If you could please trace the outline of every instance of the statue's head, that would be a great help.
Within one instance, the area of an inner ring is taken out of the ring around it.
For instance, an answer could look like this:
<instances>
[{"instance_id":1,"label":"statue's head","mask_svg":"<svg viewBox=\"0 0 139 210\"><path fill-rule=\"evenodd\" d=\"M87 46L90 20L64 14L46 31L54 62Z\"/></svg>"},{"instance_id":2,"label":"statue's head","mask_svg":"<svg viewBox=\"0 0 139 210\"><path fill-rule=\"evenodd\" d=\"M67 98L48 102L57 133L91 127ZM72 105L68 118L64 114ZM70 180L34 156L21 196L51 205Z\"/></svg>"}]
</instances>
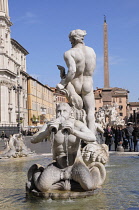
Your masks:
<instances>
[{"instance_id":1,"label":"statue's head","mask_svg":"<svg viewBox=\"0 0 139 210\"><path fill-rule=\"evenodd\" d=\"M85 30L77 29L72 31L71 31L69 35L69 39L71 42L73 48L77 43L83 43L84 37L87 33L86 32Z\"/></svg>"},{"instance_id":2,"label":"statue's head","mask_svg":"<svg viewBox=\"0 0 139 210\"><path fill-rule=\"evenodd\" d=\"M66 120L70 118L72 114L72 110L68 103L59 103L57 106L56 110L56 114L57 118L64 118L62 119Z\"/></svg>"}]
</instances>

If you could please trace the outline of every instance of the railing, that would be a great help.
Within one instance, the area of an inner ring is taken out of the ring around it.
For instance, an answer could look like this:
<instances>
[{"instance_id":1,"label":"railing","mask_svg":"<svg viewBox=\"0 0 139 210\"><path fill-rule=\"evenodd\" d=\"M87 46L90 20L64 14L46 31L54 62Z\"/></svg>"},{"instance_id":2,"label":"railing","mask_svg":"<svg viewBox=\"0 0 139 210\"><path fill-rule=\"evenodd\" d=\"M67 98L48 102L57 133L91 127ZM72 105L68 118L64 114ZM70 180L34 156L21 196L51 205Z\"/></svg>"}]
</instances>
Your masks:
<instances>
[{"instance_id":1,"label":"railing","mask_svg":"<svg viewBox=\"0 0 139 210\"><path fill-rule=\"evenodd\" d=\"M18 129L17 124L8 124L10 125L6 124L1 124L0 127L0 137L2 133L3 130L8 138L9 136L14 134L17 133L18 133Z\"/></svg>"}]
</instances>

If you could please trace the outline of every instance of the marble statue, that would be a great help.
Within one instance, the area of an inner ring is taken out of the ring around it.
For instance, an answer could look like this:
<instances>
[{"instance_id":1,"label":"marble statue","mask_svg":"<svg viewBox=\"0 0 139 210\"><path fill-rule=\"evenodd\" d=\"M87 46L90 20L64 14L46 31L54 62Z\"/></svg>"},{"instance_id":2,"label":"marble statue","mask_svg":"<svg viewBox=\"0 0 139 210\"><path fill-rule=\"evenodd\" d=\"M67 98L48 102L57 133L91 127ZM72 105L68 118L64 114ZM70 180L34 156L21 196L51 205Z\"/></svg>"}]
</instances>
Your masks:
<instances>
[{"instance_id":1,"label":"marble statue","mask_svg":"<svg viewBox=\"0 0 139 210\"><path fill-rule=\"evenodd\" d=\"M60 103L57 107L57 118L49 122L45 128L47 128L41 134L41 138L37 135L33 136L32 143L36 143L42 140L43 136L47 137L51 142L52 146L53 158L53 162L45 168L42 166L35 164L30 168L28 172L28 176L27 189L30 191L35 190L43 192L46 192L50 190L65 190L78 189L88 191L93 190L101 186L105 179L106 175L106 171L104 165L108 159L108 149L106 145L104 146L100 145L96 142L96 138L93 132L82 122L74 118L71 107L66 103ZM81 138L87 145L81 152L81 145L80 147Z\"/></svg>"},{"instance_id":2,"label":"marble statue","mask_svg":"<svg viewBox=\"0 0 139 210\"><path fill-rule=\"evenodd\" d=\"M92 78L93 74L96 64L96 55L93 49L85 45L83 41L84 37L87 33L83 30L78 29L70 32L69 37L70 43L71 41L72 48L64 53L64 59L68 68L67 75L65 72L65 68L63 67L58 65L59 70L60 68L61 74L61 81L57 86L58 89L66 91L68 96L69 102L78 109L82 109L83 105L87 115L86 118L87 122L87 126L93 131L95 131L95 121L94 117L95 109L95 103L93 89L93 82Z\"/></svg>"},{"instance_id":3,"label":"marble statue","mask_svg":"<svg viewBox=\"0 0 139 210\"><path fill-rule=\"evenodd\" d=\"M112 104L114 105L107 105L99 108L99 109L96 115L96 122L97 122L102 125L103 128L107 127L107 124L110 124L112 126L123 126L125 125L125 121L123 120L119 114L117 108L118 110L118 105L116 104Z\"/></svg>"},{"instance_id":4,"label":"marble statue","mask_svg":"<svg viewBox=\"0 0 139 210\"><path fill-rule=\"evenodd\" d=\"M14 157L12 158L23 157L30 155L34 154L33 153L29 148L28 149L24 143L23 139L22 134L13 134L15 135L10 135L9 139L6 143L5 149L4 150L0 152L0 159L9 158Z\"/></svg>"},{"instance_id":5,"label":"marble statue","mask_svg":"<svg viewBox=\"0 0 139 210\"><path fill-rule=\"evenodd\" d=\"M31 192L41 196L43 194L48 195L48 193L52 194L53 190L64 190L69 192L73 191L80 192L80 191L87 192L92 192L101 186L105 180L106 176L105 164L107 163L109 156L107 145L101 144L103 145L98 144L97 139L97 132L103 133L104 131L100 123L95 121L94 111L95 113L95 103L93 89L93 82L92 77L96 63L96 56L94 51L92 48L85 46L83 41L86 34L86 31L78 29L70 32L69 37L72 45L71 49L64 53L64 57L68 70L66 74L65 68L59 65L58 68L60 70L61 82L57 86L58 89L66 93L69 103L61 103L57 105L56 112L56 118L46 123L39 132L36 133L32 138L31 143L37 143L46 138L51 142L51 144L53 159L52 163L45 167L37 164L32 165L28 171L26 187L27 192Z\"/></svg>"},{"instance_id":6,"label":"marble statue","mask_svg":"<svg viewBox=\"0 0 139 210\"><path fill-rule=\"evenodd\" d=\"M100 106L99 110L96 115L96 122L102 125L102 128L105 128L106 126L105 112L105 110L101 107Z\"/></svg>"}]
</instances>

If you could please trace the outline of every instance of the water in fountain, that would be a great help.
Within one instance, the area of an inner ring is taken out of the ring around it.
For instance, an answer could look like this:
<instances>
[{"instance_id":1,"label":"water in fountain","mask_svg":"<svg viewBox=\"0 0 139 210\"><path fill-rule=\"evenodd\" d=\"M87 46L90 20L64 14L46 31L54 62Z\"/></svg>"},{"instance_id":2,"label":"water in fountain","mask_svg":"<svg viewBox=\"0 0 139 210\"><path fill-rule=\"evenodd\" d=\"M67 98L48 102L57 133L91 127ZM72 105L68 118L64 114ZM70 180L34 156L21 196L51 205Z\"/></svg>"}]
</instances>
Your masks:
<instances>
[{"instance_id":1,"label":"water in fountain","mask_svg":"<svg viewBox=\"0 0 139 210\"><path fill-rule=\"evenodd\" d=\"M51 148L51 149L53 155L53 150L54 142L55 130L53 128L50 135Z\"/></svg>"},{"instance_id":2,"label":"water in fountain","mask_svg":"<svg viewBox=\"0 0 139 210\"><path fill-rule=\"evenodd\" d=\"M38 156L20 159L21 160L0 160L0 178L0 209L10 210L14 210L21 209L19 210L31 209L36 210L40 209L59 210L64 210L77 209L84 210L82 209L103 210L108 210L139 209L139 178L138 174L139 162L139 157L134 155L134 156L111 155L108 163L106 166L107 173L107 177L103 187L99 193L87 198L82 199L70 200L69 199L56 201L50 199L46 200L36 197L26 198L25 183L27 179L26 175L29 167L33 164L37 163L43 165L48 165L51 161L51 159L46 157Z\"/></svg>"},{"instance_id":3,"label":"water in fountain","mask_svg":"<svg viewBox=\"0 0 139 210\"><path fill-rule=\"evenodd\" d=\"M67 166L68 167L69 166L69 162L68 151L68 136L69 134L67 129L65 129L64 132L64 139L66 150Z\"/></svg>"}]
</instances>

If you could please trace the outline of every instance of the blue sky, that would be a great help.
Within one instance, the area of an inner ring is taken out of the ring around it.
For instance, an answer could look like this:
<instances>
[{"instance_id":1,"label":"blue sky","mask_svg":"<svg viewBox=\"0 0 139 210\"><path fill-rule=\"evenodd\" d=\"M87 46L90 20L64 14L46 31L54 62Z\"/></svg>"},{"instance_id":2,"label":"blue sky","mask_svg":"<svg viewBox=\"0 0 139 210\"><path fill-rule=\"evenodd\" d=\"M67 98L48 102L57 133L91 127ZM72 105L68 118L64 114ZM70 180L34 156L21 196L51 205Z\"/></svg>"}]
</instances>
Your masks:
<instances>
[{"instance_id":1,"label":"blue sky","mask_svg":"<svg viewBox=\"0 0 139 210\"><path fill-rule=\"evenodd\" d=\"M103 73L103 29L104 15L106 15L108 27L108 38L109 60L110 82L110 87L118 87L128 89L130 92L129 97L129 101L138 101L139 95L139 0L69 0L20 0L9 0L9 10L11 21L14 24L11 28L11 37L17 40L29 53L27 57L27 72L44 84L55 87L60 80L59 70L57 68L57 64L62 65L66 67L63 57L64 52L71 48L71 45L68 38L68 35L71 30L78 29L82 29L87 31L87 35L85 37L85 44L95 50L97 57L97 66L95 70L93 78L94 82L94 90L97 87L102 88L104 84Z\"/></svg>"}]
</instances>

